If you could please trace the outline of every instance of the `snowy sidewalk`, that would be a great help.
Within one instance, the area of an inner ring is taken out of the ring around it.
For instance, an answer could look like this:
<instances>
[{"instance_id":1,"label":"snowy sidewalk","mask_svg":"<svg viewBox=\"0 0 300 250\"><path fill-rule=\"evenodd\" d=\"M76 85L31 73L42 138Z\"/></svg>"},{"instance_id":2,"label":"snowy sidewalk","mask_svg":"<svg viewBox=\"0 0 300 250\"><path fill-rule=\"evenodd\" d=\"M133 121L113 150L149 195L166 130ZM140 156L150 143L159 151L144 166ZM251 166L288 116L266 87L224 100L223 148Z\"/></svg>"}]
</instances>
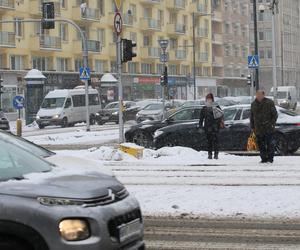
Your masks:
<instances>
[{"instance_id":1,"label":"snowy sidewalk","mask_svg":"<svg viewBox=\"0 0 300 250\"><path fill-rule=\"evenodd\" d=\"M98 149L80 151L81 156L97 160L104 166L111 168L119 180L125 184L130 192L137 197L140 202L145 215L179 216L230 217L256 217L269 218L276 217L291 218L295 217L300 218L300 170L299 157L277 157L274 164L259 164L259 157L243 157L221 154L219 160L207 160L205 152L197 152L191 149L177 147L173 148L164 148L157 151L146 150L143 159L138 160L107 147L102 147ZM61 154L78 155L79 151L62 151Z\"/></svg>"}]
</instances>

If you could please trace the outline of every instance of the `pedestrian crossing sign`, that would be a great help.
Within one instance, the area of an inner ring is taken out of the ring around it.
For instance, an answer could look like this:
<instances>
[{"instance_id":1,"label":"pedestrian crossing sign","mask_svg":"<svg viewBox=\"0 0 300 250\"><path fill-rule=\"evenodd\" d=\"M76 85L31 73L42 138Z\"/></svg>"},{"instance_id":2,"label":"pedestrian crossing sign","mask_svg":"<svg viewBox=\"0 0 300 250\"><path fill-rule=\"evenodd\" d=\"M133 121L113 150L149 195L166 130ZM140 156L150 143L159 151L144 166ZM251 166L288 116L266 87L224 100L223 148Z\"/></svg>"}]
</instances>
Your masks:
<instances>
[{"instance_id":1,"label":"pedestrian crossing sign","mask_svg":"<svg viewBox=\"0 0 300 250\"><path fill-rule=\"evenodd\" d=\"M259 56L257 55L250 55L252 56L248 56L248 68L256 69L259 68Z\"/></svg>"},{"instance_id":2,"label":"pedestrian crossing sign","mask_svg":"<svg viewBox=\"0 0 300 250\"><path fill-rule=\"evenodd\" d=\"M90 68L86 67L81 67L80 69L79 76L80 74L80 79L83 80L89 80L90 78Z\"/></svg>"}]
</instances>

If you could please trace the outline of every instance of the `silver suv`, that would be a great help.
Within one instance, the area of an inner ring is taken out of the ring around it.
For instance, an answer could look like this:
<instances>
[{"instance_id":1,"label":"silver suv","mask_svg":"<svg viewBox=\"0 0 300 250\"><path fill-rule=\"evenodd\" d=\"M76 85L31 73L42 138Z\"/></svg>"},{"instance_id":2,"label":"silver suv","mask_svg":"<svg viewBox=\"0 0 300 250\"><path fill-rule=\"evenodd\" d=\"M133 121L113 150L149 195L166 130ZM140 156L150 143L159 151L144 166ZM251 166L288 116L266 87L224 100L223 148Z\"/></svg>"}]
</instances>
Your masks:
<instances>
[{"instance_id":1,"label":"silver suv","mask_svg":"<svg viewBox=\"0 0 300 250\"><path fill-rule=\"evenodd\" d=\"M0 249L21 250L97 250L101 249L110 250L120 249L133 250L144 250L143 233L143 222L139 204L115 178L95 171L87 170L85 172L65 171L6 139L0 137L0 225Z\"/></svg>"}]
</instances>

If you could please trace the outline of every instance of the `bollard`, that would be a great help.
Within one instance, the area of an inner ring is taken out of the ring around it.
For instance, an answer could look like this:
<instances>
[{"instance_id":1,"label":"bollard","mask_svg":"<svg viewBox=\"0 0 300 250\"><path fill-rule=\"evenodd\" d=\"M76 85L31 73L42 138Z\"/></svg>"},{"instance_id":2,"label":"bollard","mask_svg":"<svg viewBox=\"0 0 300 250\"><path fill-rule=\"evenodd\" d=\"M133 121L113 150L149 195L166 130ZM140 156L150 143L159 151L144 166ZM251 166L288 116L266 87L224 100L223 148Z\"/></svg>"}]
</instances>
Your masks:
<instances>
[{"instance_id":1,"label":"bollard","mask_svg":"<svg viewBox=\"0 0 300 250\"><path fill-rule=\"evenodd\" d=\"M22 120L21 119L17 119L16 124L17 136L21 137L22 135Z\"/></svg>"}]
</instances>

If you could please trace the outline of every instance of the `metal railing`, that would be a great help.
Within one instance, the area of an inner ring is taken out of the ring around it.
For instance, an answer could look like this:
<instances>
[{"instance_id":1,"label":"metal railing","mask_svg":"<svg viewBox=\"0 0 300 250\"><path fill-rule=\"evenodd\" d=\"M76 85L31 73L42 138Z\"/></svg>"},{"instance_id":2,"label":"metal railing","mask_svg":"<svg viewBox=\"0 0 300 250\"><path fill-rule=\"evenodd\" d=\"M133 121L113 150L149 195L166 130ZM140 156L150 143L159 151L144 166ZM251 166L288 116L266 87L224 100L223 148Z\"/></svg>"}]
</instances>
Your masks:
<instances>
[{"instance_id":1,"label":"metal railing","mask_svg":"<svg viewBox=\"0 0 300 250\"><path fill-rule=\"evenodd\" d=\"M198 61L201 62L208 62L208 52L202 52L198 53Z\"/></svg>"},{"instance_id":2,"label":"metal railing","mask_svg":"<svg viewBox=\"0 0 300 250\"><path fill-rule=\"evenodd\" d=\"M15 39L15 33L11 32L4 31L0 31L0 46L14 47L16 46Z\"/></svg>"},{"instance_id":3,"label":"metal railing","mask_svg":"<svg viewBox=\"0 0 300 250\"><path fill-rule=\"evenodd\" d=\"M186 1L184 0L174 0L174 7L176 8L180 8L184 9L186 5Z\"/></svg>"},{"instance_id":4,"label":"metal railing","mask_svg":"<svg viewBox=\"0 0 300 250\"><path fill-rule=\"evenodd\" d=\"M81 17L85 19L89 19L98 20L100 19L100 10L98 9L94 9L86 7L86 8L80 10L81 12Z\"/></svg>"},{"instance_id":5,"label":"metal railing","mask_svg":"<svg viewBox=\"0 0 300 250\"><path fill-rule=\"evenodd\" d=\"M176 23L175 26L175 32L180 33L185 33L186 31L186 25L184 24Z\"/></svg>"},{"instance_id":6,"label":"metal railing","mask_svg":"<svg viewBox=\"0 0 300 250\"><path fill-rule=\"evenodd\" d=\"M145 21L146 19L147 27L147 28L152 29L161 29L161 24L160 20L158 20L150 18L144 18Z\"/></svg>"},{"instance_id":7,"label":"metal railing","mask_svg":"<svg viewBox=\"0 0 300 250\"><path fill-rule=\"evenodd\" d=\"M100 53L102 49L101 43L100 41L92 40L87 40L87 45L88 51L93 52Z\"/></svg>"},{"instance_id":8,"label":"metal railing","mask_svg":"<svg viewBox=\"0 0 300 250\"><path fill-rule=\"evenodd\" d=\"M175 55L176 59L183 60L187 58L187 54L185 50L175 50Z\"/></svg>"},{"instance_id":9,"label":"metal railing","mask_svg":"<svg viewBox=\"0 0 300 250\"><path fill-rule=\"evenodd\" d=\"M208 37L208 29L206 28L198 28L197 31L197 37L201 37L206 38Z\"/></svg>"},{"instance_id":10,"label":"metal railing","mask_svg":"<svg viewBox=\"0 0 300 250\"><path fill-rule=\"evenodd\" d=\"M148 56L150 57L159 58L161 53L161 49L157 47L148 47Z\"/></svg>"}]
</instances>

